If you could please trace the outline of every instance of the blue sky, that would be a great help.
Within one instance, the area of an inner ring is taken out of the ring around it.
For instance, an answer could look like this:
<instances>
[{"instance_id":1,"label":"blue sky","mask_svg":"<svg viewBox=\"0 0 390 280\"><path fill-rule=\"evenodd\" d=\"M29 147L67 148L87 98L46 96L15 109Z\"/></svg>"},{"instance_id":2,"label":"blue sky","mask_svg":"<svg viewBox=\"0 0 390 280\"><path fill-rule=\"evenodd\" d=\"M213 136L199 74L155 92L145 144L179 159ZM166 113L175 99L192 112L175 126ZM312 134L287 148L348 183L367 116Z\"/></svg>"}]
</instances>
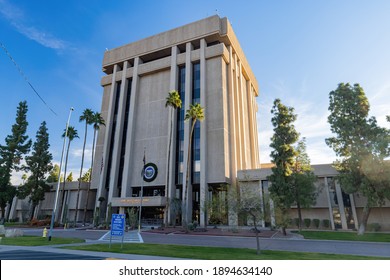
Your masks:
<instances>
[{"instance_id":1,"label":"blue sky","mask_svg":"<svg viewBox=\"0 0 390 280\"><path fill-rule=\"evenodd\" d=\"M325 145L324 139L330 136L330 130L326 120L328 113L328 95L340 82L361 83L371 104L371 115L376 116L380 125L387 126L384 115L389 114L390 79L390 1L264 1L162 1L91 1L44 1L0 0L0 41L8 50L30 81L57 116L52 113L39 99L24 80L4 51L0 49L1 96L0 113L0 143L4 143L4 138L10 133L18 103L26 99L29 106L28 118L29 124L28 133L34 140L36 131L43 120L47 122L50 135L51 149L55 162L59 163L62 145L61 135L64 129L70 107L75 107L71 122L82 138L73 142L68 169L77 177L80 166L84 126L78 120L84 108L100 111L102 92L100 85L102 57L106 48L111 49L218 13L222 17L228 16L260 86L258 125L261 162L269 162L269 145L272 134L270 109L275 98L280 98L285 105L293 106L298 114L296 126L302 137L307 137L308 151L312 163L331 163L335 158L333 151ZM85 167L89 167L92 144L92 131L90 128Z\"/></svg>"}]
</instances>

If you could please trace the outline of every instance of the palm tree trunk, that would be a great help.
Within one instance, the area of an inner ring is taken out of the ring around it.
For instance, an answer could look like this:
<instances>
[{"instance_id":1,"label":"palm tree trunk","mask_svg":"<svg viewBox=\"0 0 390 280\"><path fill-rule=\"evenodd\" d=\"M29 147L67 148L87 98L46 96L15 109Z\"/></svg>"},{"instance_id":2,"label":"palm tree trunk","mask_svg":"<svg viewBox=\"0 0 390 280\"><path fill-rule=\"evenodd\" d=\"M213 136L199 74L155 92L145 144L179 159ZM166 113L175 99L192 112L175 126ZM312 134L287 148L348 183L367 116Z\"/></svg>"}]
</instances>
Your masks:
<instances>
[{"instance_id":1,"label":"palm tree trunk","mask_svg":"<svg viewBox=\"0 0 390 280\"><path fill-rule=\"evenodd\" d=\"M167 177L165 189L165 195L167 199L166 205L164 213L164 222L166 227L168 226L169 218L168 220L168 215L170 215L170 196L168 193L169 191L170 167L171 151L171 147L173 135L173 119L174 115L173 113L174 111L172 107L171 110L171 129L170 133L168 150L168 154L167 173Z\"/></svg>"},{"instance_id":2,"label":"palm tree trunk","mask_svg":"<svg viewBox=\"0 0 390 280\"><path fill-rule=\"evenodd\" d=\"M87 134L87 128L88 124L86 120L85 127L85 134L83 148L81 166L80 171L79 182L78 186L76 202L74 220L75 225L77 221L77 216L79 200L81 185L82 172L83 170L84 158L86 142Z\"/></svg>"},{"instance_id":3,"label":"palm tree trunk","mask_svg":"<svg viewBox=\"0 0 390 280\"><path fill-rule=\"evenodd\" d=\"M189 173L191 170L190 165L191 167L191 155L192 141L192 137L196 121L197 120L193 120L193 121L190 134L188 151L187 164L187 168L186 179L185 184L183 189L184 195L182 211L182 213L184 212L182 220L183 220L183 226L185 230L187 230L188 220L188 206L189 206L187 201L188 199L188 193L189 177Z\"/></svg>"},{"instance_id":4,"label":"palm tree trunk","mask_svg":"<svg viewBox=\"0 0 390 280\"><path fill-rule=\"evenodd\" d=\"M94 129L93 143L92 152L91 170L90 175L89 182L87 190L86 201L84 208L84 213L83 224L85 225L86 220L86 216L88 204L90 188L91 184L93 171L94 157L95 144L96 134L96 129Z\"/></svg>"}]
</instances>

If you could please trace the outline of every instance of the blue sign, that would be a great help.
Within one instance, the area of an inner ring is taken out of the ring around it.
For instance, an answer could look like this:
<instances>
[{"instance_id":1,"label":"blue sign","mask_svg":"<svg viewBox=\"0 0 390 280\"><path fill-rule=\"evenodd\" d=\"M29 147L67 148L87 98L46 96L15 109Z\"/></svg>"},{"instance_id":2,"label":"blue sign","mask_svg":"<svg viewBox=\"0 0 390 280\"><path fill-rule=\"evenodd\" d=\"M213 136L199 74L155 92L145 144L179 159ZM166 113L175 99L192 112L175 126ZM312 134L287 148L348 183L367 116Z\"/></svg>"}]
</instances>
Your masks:
<instances>
[{"instance_id":1,"label":"blue sign","mask_svg":"<svg viewBox=\"0 0 390 280\"><path fill-rule=\"evenodd\" d=\"M111 227L111 236L123 236L124 232L125 222L125 215L123 214L112 214Z\"/></svg>"}]
</instances>

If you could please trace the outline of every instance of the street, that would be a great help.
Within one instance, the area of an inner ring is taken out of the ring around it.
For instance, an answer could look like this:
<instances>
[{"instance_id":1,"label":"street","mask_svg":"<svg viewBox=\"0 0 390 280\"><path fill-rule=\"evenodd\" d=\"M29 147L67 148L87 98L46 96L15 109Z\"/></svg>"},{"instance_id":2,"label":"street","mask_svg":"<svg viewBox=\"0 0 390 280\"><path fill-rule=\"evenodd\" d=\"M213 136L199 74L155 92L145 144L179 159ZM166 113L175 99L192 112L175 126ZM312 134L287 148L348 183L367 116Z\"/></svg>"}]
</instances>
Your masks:
<instances>
[{"instance_id":1,"label":"street","mask_svg":"<svg viewBox=\"0 0 390 280\"><path fill-rule=\"evenodd\" d=\"M261 238L260 244L262 250L275 250L305 252L313 252L333 254L346 254L383 257L390 257L390 243L368 242L342 241L312 240L297 239L269 238ZM256 248L256 239L252 237L214 236L204 236L185 234L160 234L145 232L141 233L144 243L157 244L171 244L216 247L239 248ZM69 237L85 239L88 242L101 242L97 240L102 237L107 231L65 229L55 229L53 232L53 238L60 237ZM43 247L20 247L16 250L9 249L10 246L0 246L0 259L10 258L19 256L21 257L26 256L26 250L33 251L37 254L36 259L51 259L59 257L55 255L51 258L49 256L38 254L45 250ZM38 229L24 229L25 235L29 235L38 236L42 235L42 230ZM80 258L85 256L105 258L114 256L116 255L103 254L98 255L84 252ZM65 252L65 249L53 248L59 246L44 246L48 250L55 253L60 252ZM74 251L66 250L66 259L73 258L72 254L80 254L79 251ZM143 256L142 259L150 259L155 258L150 256ZM134 259L134 256L121 256L121 257Z\"/></svg>"}]
</instances>

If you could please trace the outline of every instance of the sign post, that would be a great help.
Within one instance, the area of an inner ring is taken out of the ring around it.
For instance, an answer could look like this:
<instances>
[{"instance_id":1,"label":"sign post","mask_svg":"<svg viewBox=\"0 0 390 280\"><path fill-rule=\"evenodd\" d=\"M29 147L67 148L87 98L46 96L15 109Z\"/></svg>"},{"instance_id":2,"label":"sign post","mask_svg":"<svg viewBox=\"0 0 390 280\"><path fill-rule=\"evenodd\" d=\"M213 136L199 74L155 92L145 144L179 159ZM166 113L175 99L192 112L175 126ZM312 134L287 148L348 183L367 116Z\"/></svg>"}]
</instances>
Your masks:
<instances>
[{"instance_id":1,"label":"sign post","mask_svg":"<svg viewBox=\"0 0 390 280\"><path fill-rule=\"evenodd\" d=\"M111 225L110 245L109 249L110 247L111 249L111 244L112 236L120 236L122 237L121 246L121 250L123 247L124 232L125 222L125 215L123 214L112 214Z\"/></svg>"}]
</instances>

